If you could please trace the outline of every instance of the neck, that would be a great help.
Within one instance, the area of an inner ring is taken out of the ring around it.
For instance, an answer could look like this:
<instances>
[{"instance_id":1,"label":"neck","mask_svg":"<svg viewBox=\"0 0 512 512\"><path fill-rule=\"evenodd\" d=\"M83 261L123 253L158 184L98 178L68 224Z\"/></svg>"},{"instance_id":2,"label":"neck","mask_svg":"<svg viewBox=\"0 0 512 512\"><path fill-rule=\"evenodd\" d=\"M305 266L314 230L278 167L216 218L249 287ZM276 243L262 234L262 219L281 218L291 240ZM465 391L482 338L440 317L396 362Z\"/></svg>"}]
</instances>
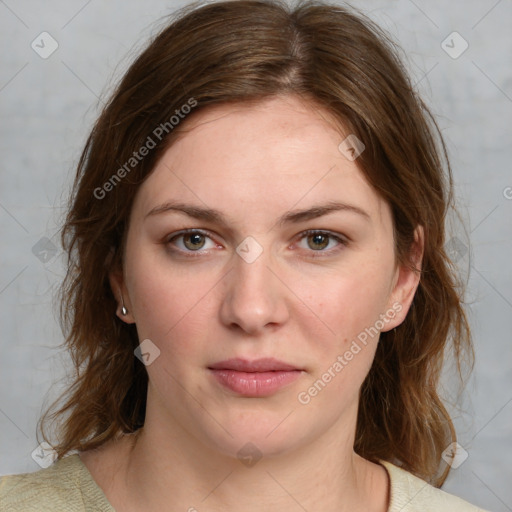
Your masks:
<instances>
[{"instance_id":1,"label":"neck","mask_svg":"<svg viewBox=\"0 0 512 512\"><path fill-rule=\"evenodd\" d=\"M386 512L388 500L388 483L385 469L362 458L353 452L353 435L343 434L334 427L316 440L295 450L272 457L263 457L256 462L249 457L243 462L237 458L222 454L213 447L204 445L181 429L176 429L170 436L168 425L147 421L145 427L136 435L126 437L108 447L100 464L95 464L92 458L82 458L116 510L129 512L133 510L181 510L191 512L209 510L229 512L242 509L248 512L265 510L269 512L294 509L319 510L330 512L366 511Z\"/></svg>"}]
</instances>

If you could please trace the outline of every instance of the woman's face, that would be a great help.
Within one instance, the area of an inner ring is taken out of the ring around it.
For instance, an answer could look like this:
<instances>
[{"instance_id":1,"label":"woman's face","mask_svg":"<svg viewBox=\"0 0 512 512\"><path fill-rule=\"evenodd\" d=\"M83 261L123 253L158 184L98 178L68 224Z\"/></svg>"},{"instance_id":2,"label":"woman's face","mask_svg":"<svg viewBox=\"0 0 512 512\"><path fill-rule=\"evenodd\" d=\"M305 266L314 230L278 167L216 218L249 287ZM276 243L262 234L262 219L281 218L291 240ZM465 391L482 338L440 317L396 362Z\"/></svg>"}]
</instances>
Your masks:
<instances>
[{"instance_id":1,"label":"woman's face","mask_svg":"<svg viewBox=\"0 0 512 512\"><path fill-rule=\"evenodd\" d=\"M123 277L111 275L115 293L120 287L129 314L122 319L136 324L140 341L149 340L144 346L149 382L146 426L187 437L229 455L256 449L266 455L274 455L306 445L328 433L350 440L355 426L359 389L372 364L379 334L402 323L418 283L416 274L395 266L391 209L366 182L351 153L338 146L350 133L342 134L325 120L327 114L293 97L270 99L256 106L240 104L205 110L189 121L186 133L167 150L137 194L130 218ZM264 361L247 368L242 366L263 358L273 359L274 367Z\"/></svg>"}]
</instances>

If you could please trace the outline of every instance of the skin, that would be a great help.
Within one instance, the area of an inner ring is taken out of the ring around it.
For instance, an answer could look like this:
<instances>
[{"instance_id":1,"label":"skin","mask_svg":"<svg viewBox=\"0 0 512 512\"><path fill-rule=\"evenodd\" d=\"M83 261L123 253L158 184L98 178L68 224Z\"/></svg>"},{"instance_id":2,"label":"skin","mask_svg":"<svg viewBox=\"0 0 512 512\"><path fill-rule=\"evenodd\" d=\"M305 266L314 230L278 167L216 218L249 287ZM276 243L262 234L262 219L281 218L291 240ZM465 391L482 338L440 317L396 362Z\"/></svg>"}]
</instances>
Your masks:
<instances>
[{"instance_id":1,"label":"skin","mask_svg":"<svg viewBox=\"0 0 512 512\"><path fill-rule=\"evenodd\" d=\"M131 214L122 274L111 272L111 287L128 310L128 315L117 314L125 322L136 324L140 340L150 339L161 353L147 368L149 379L146 424L139 433L121 438L80 456L116 510L280 511L284 510L363 511L384 512L389 505L389 483L386 470L353 452L359 390L373 360L379 336L374 336L308 404L298 402L298 393L307 391L350 346L353 340L397 303L402 308L381 330L393 329L404 320L419 282L419 274L395 264L391 209L365 180L355 161L348 160L337 147L345 136L324 111L297 97L285 96L254 104L221 106L203 111L183 123L184 133L165 153L137 194ZM274 357L304 370L298 379L270 396L261 398L239 396L214 381L207 366L230 357ZM277 218L293 210L304 209L330 201L341 201L366 211L369 218L345 209L297 223L278 225ZM171 200L220 210L227 224L195 219L175 211L146 216L154 208ZM235 250L248 235L255 239L263 251L256 260L248 264ZM250 441L263 457L250 468L237 458L237 452ZM314 239L301 233L308 229L327 231L348 241L344 246L331 237ZM207 237L183 237L168 241L183 228L206 231ZM416 229L416 265L420 268L423 245L422 230Z\"/></svg>"}]
</instances>

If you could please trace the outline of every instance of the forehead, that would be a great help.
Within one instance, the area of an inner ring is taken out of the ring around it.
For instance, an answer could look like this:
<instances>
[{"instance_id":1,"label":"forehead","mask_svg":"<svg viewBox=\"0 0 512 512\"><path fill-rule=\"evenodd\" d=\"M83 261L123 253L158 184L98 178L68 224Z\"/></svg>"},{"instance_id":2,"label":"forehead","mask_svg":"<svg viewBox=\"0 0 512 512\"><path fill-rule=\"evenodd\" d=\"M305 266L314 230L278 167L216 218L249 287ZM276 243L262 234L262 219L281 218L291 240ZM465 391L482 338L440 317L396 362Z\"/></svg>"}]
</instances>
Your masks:
<instances>
[{"instance_id":1,"label":"forehead","mask_svg":"<svg viewBox=\"0 0 512 512\"><path fill-rule=\"evenodd\" d=\"M250 213L263 219L267 213L277 214L296 205L302 207L327 201L355 202L374 216L379 217L383 202L366 180L355 162L348 160L337 147L348 135L329 113L316 105L295 97L280 97L253 104L238 104L222 105L197 112L191 120L182 122L180 137L167 149L138 193L134 207L143 215L160 203L177 198L200 205L233 212L242 216Z\"/></svg>"}]
</instances>

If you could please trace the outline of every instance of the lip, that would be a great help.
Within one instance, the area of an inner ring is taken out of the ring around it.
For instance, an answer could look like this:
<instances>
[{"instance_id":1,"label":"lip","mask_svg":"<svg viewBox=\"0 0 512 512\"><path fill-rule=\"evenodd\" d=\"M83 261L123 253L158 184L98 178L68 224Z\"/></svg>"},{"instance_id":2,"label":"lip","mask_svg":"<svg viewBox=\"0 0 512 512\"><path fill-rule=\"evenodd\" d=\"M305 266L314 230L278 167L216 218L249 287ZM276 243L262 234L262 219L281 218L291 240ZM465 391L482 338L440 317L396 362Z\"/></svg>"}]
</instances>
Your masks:
<instances>
[{"instance_id":1,"label":"lip","mask_svg":"<svg viewBox=\"0 0 512 512\"><path fill-rule=\"evenodd\" d=\"M208 367L216 381L236 394L248 397L262 397L271 395L297 379L302 374L303 370L287 363L278 360L273 358L264 358L251 361L239 358L235 358L216 363Z\"/></svg>"},{"instance_id":2,"label":"lip","mask_svg":"<svg viewBox=\"0 0 512 512\"><path fill-rule=\"evenodd\" d=\"M210 369L221 370L232 370L242 372L259 372L282 371L287 371L300 370L300 368L294 366L276 359L274 358L262 358L250 361L242 358L234 358L218 362L209 366Z\"/></svg>"}]
</instances>

